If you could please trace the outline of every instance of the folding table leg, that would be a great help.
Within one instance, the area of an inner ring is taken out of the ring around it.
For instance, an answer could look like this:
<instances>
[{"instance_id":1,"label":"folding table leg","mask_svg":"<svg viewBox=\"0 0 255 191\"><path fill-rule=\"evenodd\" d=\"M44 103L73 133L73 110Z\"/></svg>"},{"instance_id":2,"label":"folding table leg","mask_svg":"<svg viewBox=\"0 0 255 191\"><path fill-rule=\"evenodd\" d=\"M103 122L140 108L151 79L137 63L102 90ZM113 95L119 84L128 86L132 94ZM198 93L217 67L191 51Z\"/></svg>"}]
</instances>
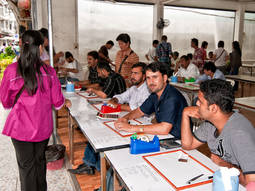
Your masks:
<instances>
[{"instance_id":1,"label":"folding table leg","mask_svg":"<svg viewBox=\"0 0 255 191\"><path fill-rule=\"evenodd\" d=\"M102 152L100 152L100 160L101 176L101 187L102 191L106 191L106 160L104 156L104 153Z\"/></svg>"},{"instance_id":2,"label":"folding table leg","mask_svg":"<svg viewBox=\"0 0 255 191\"><path fill-rule=\"evenodd\" d=\"M119 184L117 178L116 172L117 171L113 170L113 191L115 191L119 190L120 186L119 188Z\"/></svg>"},{"instance_id":3,"label":"folding table leg","mask_svg":"<svg viewBox=\"0 0 255 191\"><path fill-rule=\"evenodd\" d=\"M74 142L74 134L73 121L72 117L69 111L68 114L68 122L69 138L69 144L70 160L71 164L74 164L74 152L73 148Z\"/></svg>"}]
</instances>

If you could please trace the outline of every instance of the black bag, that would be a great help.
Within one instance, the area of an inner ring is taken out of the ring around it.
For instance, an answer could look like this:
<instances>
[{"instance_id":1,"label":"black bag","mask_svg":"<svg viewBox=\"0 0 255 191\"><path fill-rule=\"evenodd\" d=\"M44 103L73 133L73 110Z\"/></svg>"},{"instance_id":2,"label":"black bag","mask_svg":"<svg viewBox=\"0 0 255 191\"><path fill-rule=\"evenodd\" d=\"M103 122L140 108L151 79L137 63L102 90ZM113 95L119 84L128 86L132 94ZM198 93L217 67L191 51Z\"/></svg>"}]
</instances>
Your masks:
<instances>
[{"instance_id":1,"label":"black bag","mask_svg":"<svg viewBox=\"0 0 255 191\"><path fill-rule=\"evenodd\" d=\"M66 147L62 144L54 144L56 145L51 145L47 146L45 153L46 159L47 162L51 162L64 158L65 154Z\"/></svg>"}]
</instances>

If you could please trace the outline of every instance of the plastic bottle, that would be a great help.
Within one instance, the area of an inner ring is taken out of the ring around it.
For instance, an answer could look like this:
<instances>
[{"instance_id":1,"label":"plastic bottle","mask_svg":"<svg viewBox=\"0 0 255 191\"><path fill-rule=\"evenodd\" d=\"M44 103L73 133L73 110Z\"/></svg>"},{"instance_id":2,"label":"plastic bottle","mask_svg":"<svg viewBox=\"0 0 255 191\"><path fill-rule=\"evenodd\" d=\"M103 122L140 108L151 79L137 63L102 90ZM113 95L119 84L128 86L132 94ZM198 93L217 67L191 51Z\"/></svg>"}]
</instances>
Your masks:
<instances>
[{"instance_id":1,"label":"plastic bottle","mask_svg":"<svg viewBox=\"0 0 255 191\"><path fill-rule=\"evenodd\" d=\"M220 169L215 172L213 176L213 191L238 191L239 187L239 179L238 177L240 173L238 169L234 168L220 167Z\"/></svg>"}]
</instances>

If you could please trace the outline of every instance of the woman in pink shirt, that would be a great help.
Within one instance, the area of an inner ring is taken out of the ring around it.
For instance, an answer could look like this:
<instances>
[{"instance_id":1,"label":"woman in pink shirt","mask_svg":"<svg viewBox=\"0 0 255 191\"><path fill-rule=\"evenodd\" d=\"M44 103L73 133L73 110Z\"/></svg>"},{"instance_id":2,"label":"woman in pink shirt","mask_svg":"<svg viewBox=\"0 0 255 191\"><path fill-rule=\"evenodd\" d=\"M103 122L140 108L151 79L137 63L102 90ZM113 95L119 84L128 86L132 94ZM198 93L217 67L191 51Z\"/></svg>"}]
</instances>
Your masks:
<instances>
[{"instance_id":1,"label":"woman in pink shirt","mask_svg":"<svg viewBox=\"0 0 255 191\"><path fill-rule=\"evenodd\" d=\"M62 94L60 83L53 68L43 63L40 59L40 54L42 50L43 39L39 31L28 30L22 36L21 54L18 61L8 66L5 71L0 88L0 100L2 103L3 107L7 109L12 108L12 109L8 116L2 133L11 137L15 149L19 170L21 186L21 191L47 191L46 172L46 167L45 150L47 146L49 138L53 130L52 105L56 109L60 109L65 104L65 100Z\"/></svg>"}]
</instances>

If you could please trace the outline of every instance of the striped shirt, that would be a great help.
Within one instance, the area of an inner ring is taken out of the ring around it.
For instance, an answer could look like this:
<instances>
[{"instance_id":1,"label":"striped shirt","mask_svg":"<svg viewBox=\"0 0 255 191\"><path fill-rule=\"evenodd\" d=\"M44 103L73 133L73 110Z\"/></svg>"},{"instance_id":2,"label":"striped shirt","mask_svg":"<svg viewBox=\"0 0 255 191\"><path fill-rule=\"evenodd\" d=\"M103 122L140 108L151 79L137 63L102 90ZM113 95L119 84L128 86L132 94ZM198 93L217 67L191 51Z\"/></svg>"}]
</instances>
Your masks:
<instances>
[{"instance_id":1,"label":"striped shirt","mask_svg":"<svg viewBox=\"0 0 255 191\"><path fill-rule=\"evenodd\" d=\"M100 82L100 78L98 77L97 68L97 67L92 68L94 67L89 67L89 74L88 79L91 84L99 83Z\"/></svg>"},{"instance_id":2,"label":"striped shirt","mask_svg":"<svg viewBox=\"0 0 255 191\"><path fill-rule=\"evenodd\" d=\"M126 86L125 81L121 75L112 71L106 79L103 87L102 90L107 96L109 98L113 97L114 95L124 93L122 92L126 91Z\"/></svg>"},{"instance_id":3,"label":"striped shirt","mask_svg":"<svg viewBox=\"0 0 255 191\"><path fill-rule=\"evenodd\" d=\"M199 48L198 48L194 50L194 53L192 63L196 65L199 69L201 71L203 67L204 63L203 58L203 53L201 49Z\"/></svg>"},{"instance_id":4,"label":"striped shirt","mask_svg":"<svg viewBox=\"0 0 255 191\"><path fill-rule=\"evenodd\" d=\"M139 58L137 54L134 52L131 54L130 54L123 64L121 69L121 73L120 73L123 78L125 79L129 79L131 75L132 66L137 63L139 62ZM118 51L115 59L115 65L116 63L115 71L118 72L120 65L125 57L127 55L123 53L125 52L121 51Z\"/></svg>"}]
</instances>

